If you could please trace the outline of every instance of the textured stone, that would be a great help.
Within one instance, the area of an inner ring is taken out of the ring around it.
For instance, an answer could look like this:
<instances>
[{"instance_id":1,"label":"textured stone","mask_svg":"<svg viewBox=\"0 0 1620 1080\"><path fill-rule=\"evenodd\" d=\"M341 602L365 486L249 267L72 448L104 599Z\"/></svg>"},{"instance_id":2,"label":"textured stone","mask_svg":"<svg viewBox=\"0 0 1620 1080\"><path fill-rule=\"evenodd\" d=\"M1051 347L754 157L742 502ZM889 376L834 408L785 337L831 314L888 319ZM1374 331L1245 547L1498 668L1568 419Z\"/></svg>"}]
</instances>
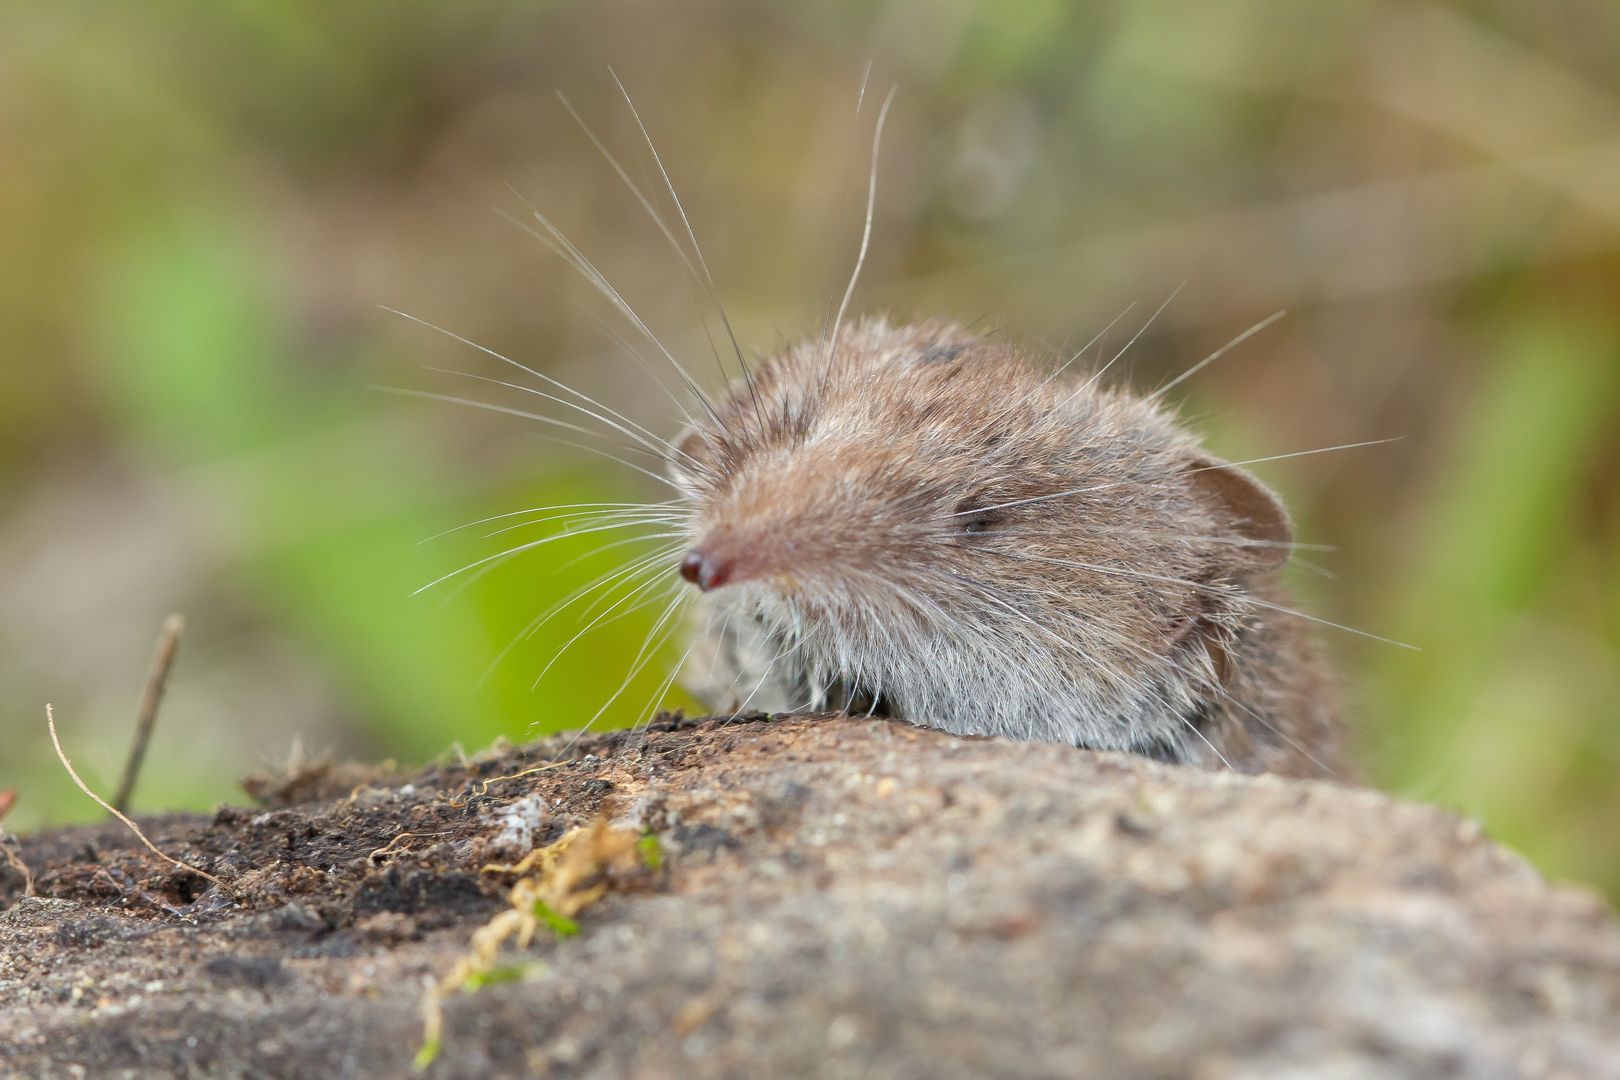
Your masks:
<instances>
[{"instance_id":1,"label":"textured stone","mask_svg":"<svg viewBox=\"0 0 1620 1080\"><path fill-rule=\"evenodd\" d=\"M148 823L162 848L225 879L231 896L152 857L114 824L27 837L20 848L49 898L16 899L14 878L0 880L0 1068L5 1075L367 1077L407 1074L420 1040L423 985L452 967L476 927L505 906L499 881L481 873L520 810L539 845L604 813L657 834L665 863L580 913L577 937L536 939L531 977L446 999L444 1046L429 1076L596 1076L1167 1077L1620 1076L1620 928L1595 894L1550 884L1470 822L1436 809L1334 784L1201 772L1055 747L959 738L879 720L781 718L659 723L649 732L582 739L560 765L565 738L432 768L410 779L342 770L347 789L335 797L316 784L263 785L310 801Z\"/></svg>"}]
</instances>

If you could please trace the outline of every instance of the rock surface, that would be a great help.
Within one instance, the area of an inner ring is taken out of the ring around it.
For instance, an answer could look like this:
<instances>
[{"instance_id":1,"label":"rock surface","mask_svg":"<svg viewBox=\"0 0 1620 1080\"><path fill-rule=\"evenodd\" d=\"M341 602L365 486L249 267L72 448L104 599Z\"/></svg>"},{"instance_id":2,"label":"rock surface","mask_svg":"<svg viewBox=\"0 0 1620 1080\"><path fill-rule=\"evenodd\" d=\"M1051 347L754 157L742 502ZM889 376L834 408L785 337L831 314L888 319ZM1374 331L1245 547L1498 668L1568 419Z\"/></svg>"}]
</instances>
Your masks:
<instances>
[{"instance_id":1,"label":"rock surface","mask_svg":"<svg viewBox=\"0 0 1620 1080\"><path fill-rule=\"evenodd\" d=\"M502 962L529 961L526 978L444 998L442 1048L426 1076L1109 1077L1620 1076L1620 932L1608 907L1588 892L1550 885L1465 819L1362 789L1177 769L1137 759L939 734L884 721L780 717L730 722L665 720L643 734L613 733L568 745L561 738L393 779L362 770L314 772L257 789L278 806L145 822L160 848L222 878L225 890L155 858L118 825L61 830L22 841L40 896L21 899L18 875L0 871L0 1074L33 1076L375 1077L408 1075L422 1038L424 987L465 956L473 931L507 907L503 882L479 871L605 815L656 835L661 866L616 879L566 938L543 931L525 951L508 944Z\"/></svg>"}]
</instances>

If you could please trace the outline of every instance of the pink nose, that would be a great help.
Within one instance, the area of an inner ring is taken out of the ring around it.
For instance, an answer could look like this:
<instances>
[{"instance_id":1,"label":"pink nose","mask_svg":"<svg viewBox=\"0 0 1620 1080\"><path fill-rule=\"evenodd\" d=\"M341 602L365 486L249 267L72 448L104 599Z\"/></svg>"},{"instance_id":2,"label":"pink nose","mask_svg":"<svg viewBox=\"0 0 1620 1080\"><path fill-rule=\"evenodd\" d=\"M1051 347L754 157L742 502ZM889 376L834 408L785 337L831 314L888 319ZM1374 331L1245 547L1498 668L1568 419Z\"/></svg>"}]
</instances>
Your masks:
<instances>
[{"instance_id":1,"label":"pink nose","mask_svg":"<svg viewBox=\"0 0 1620 1080\"><path fill-rule=\"evenodd\" d=\"M725 585L732 577L736 564L731 558L706 552L701 549L692 549L683 556L680 565L680 572L683 578L695 584L704 592Z\"/></svg>"}]
</instances>

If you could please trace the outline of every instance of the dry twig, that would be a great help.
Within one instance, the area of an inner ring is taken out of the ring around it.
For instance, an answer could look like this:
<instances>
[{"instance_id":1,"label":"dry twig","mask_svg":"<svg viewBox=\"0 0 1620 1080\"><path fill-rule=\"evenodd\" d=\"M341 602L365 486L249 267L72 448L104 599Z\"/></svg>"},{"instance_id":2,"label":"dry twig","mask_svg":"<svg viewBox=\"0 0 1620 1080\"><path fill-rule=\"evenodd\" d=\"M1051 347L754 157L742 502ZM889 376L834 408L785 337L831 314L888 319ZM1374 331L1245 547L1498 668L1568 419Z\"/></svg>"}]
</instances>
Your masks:
<instances>
[{"instance_id":1,"label":"dry twig","mask_svg":"<svg viewBox=\"0 0 1620 1080\"><path fill-rule=\"evenodd\" d=\"M30 868L14 848L14 839L2 829L0 829L0 858L23 878L24 885L23 896L35 896L34 878Z\"/></svg>"},{"instance_id":2,"label":"dry twig","mask_svg":"<svg viewBox=\"0 0 1620 1080\"><path fill-rule=\"evenodd\" d=\"M62 748L54 721L52 706L47 703L46 708L48 727L58 759L78 787L91 799L119 820L152 852L164 860L180 868L209 880L223 889L228 888L223 881L209 873L164 853L145 835L135 822L92 791L76 772Z\"/></svg>"},{"instance_id":3,"label":"dry twig","mask_svg":"<svg viewBox=\"0 0 1620 1080\"><path fill-rule=\"evenodd\" d=\"M0 857L24 879L24 896L31 896L35 895L33 873L15 849L15 840L4 829L0 827ZM0 820L4 819L16 802L16 792L12 789L0 790Z\"/></svg>"},{"instance_id":4,"label":"dry twig","mask_svg":"<svg viewBox=\"0 0 1620 1080\"><path fill-rule=\"evenodd\" d=\"M184 630L184 618L178 614L172 614L165 622L142 695L135 733L120 781L112 802L115 814L127 810L144 759L171 668L175 659L180 638Z\"/></svg>"}]
</instances>

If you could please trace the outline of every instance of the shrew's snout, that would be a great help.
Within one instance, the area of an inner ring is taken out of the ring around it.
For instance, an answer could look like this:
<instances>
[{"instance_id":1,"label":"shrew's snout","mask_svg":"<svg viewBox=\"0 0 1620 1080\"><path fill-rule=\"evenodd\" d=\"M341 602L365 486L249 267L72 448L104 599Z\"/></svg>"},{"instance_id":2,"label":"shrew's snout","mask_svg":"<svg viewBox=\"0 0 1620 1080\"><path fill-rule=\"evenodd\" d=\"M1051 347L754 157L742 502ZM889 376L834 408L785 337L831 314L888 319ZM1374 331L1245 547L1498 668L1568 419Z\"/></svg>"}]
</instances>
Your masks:
<instances>
[{"instance_id":1,"label":"shrew's snout","mask_svg":"<svg viewBox=\"0 0 1620 1080\"><path fill-rule=\"evenodd\" d=\"M705 591L720 587L732 580L737 571L737 560L726 551L699 547L687 551L680 561L680 572L682 577Z\"/></svg>"},{"instance_id":2,"label":"shrew's snout","mask_svg":"<svg viewBox=\"0 0 1620 1080\"><path fill-rule=\"evenodd\" d=\"M794 563L801 553L796 543L775 538L762 538L753 531L743 533L731 528L721 527L704 534L681 558L678 568L681 576L705 592L726 586L767 579L778 579Z\"/></svg>"}]
</instances>

